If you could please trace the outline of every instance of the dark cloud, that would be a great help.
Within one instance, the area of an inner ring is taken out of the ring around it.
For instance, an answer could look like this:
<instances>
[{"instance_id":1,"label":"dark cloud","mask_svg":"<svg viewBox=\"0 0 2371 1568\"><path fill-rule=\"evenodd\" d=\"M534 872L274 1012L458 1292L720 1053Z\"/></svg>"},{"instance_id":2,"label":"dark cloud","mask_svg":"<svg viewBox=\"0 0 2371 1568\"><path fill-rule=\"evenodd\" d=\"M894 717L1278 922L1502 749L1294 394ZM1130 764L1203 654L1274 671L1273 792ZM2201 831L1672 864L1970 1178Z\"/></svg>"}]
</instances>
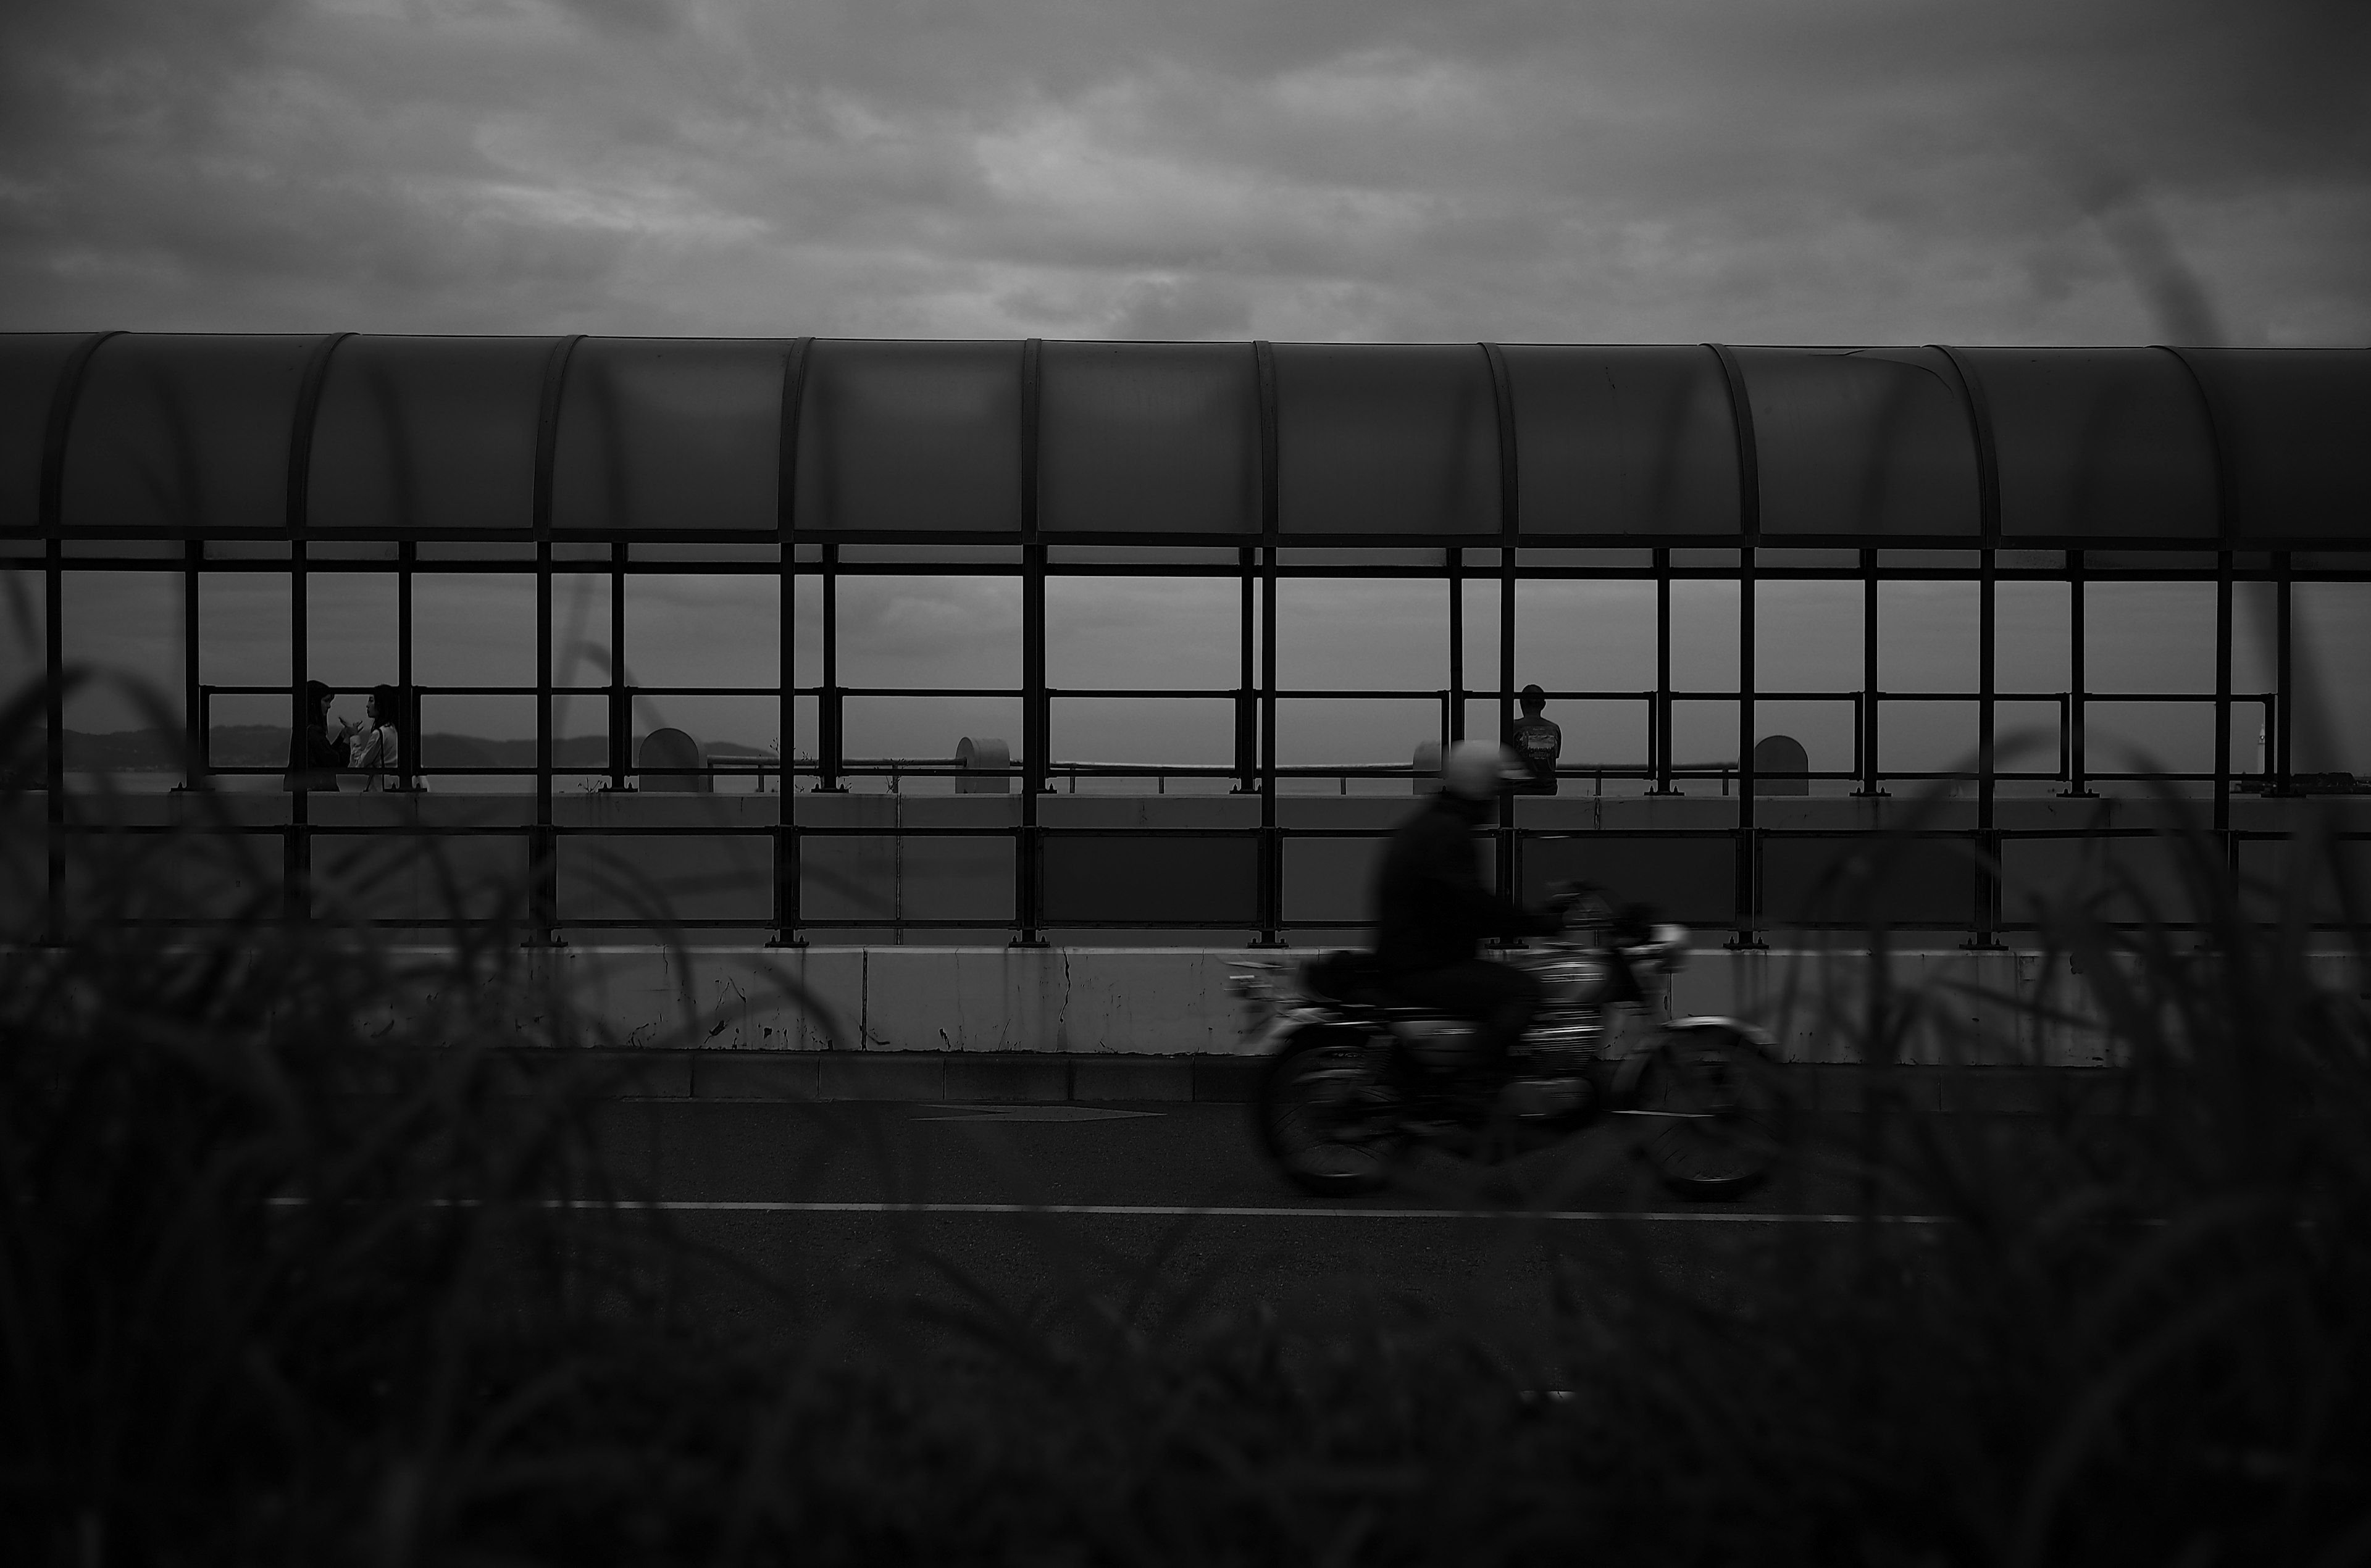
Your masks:
<instances>
[{"instance_id":1,"label":"dark cloud","mask_svg":"<svg viewBox=\"0 0 2371 1568\"><path fill-rule=\"evenodd\" d=\"M1871 0L1622 0L1602 5L1105 0L17 0L0 31L0 325L502 330L760 331L2017 341L2146 340L2213 315L2236 341L2357 341L2371 334L2371 293L2358 262L2371 234L2371 111L2356 80L2371 38L2371 7L2343 0L2227 6L2195 0L1960 5Z\"/></svg>"}]
</instances>

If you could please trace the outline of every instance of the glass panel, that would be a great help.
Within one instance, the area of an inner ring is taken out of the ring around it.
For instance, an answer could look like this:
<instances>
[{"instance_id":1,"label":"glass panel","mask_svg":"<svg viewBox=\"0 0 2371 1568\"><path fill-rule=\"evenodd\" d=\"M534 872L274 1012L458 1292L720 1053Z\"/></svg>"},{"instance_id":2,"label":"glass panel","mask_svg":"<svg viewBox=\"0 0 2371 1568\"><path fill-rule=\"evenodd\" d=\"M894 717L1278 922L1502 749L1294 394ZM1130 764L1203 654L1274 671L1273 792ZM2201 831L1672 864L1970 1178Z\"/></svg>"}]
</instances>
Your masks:
<instances>
[{"instance_id":1,"label":"glass panel","mask_svg":"<svg viewBox=\"0 0 2371 1568\"><path fill-rule=\"evenodd\" d=\"M1956 375L1940 352L1927 349L1836 351L1786 349L1735 349L1752 411L1764 532L1771 534L1961 535L1979 530L1977 471L1972 431Z\"/></svg>"},{"instance_id":2,"label":"glass panel","mask_svg":"<svg viewBox=\"0 0 2371 1568\"><path fill-rule=\"evenodd\" d=\"M1321 921L1357 924L1371 920L1371 895L1388 838L1287 838L1283 844L1282 917L1289 922Z\"/></svg>"},{"instance_id":3,"label":"glass panel","mask_svg":"<svg viewBox=\"0 0 2371 1568\"><path fill-rule=\"evenodd\" d=\"M396 536L421 529L528 528L533 523L534 477L542 384L552 346L550 340L357 337L342 342L332 356L314 431L307 519L313 527Z\"/></svg>"},{"instance_id":4,"label":"glass panel","mask_svg":"<svg viewBox=\"0 0 2371 1568\"><path fill-rule=\"evenodd\" d=\"M637 574L625 577L626 612L625 665L631 684L643 686L776 686L780 682L781 582L774 575Z\"/></svg>"},{"instance_id":5,"label":"glass panel","mask_svg":"<svg viewBox=\"0 0 2371 1568\"><path fill-rule=\"evenodd\" d=\"M69 732L67 767L73 771L126 771L153 776L159 790L179 782L178 764L183 733L182 580L178 574L143 571L67 572L62 583L62 649L68 666L80 665L90 677L66 691L64 720ZM145 788L150 778L125 778L121 787Z\"/></svg>"},{"instance_id":6,"label":"glass panel","mask_svg":"<svg viewBox=\"0 0 2371 1568\"><path fill-rule=\"evenodd\" d=\"M290 677L291 629L291 580L278 573L206 572L200 576L201 679L210 685L285 686Z\"/></svg>"},{"instance_id":7,"label":"glass panel","mask_svg":"<svg viewBox=\"0 0 2371 1568\"><path fill-rule=\"evenodd\" d=\"M2095 700L2086 705L2087 767L2091 772L2160 771L2211 773L2214 767L2214 711L2212 702L2160 703L2121 703Z\"/></svg>"},{"instance_id":8,"label":"glass panel","mask_svg":"<svg viewBox=\"0 0 2371 1568\"><path fill-rule=\"evenodd\" d=\"M1650 691L1657 682L1657 617L1655 586L1651 582L1554 581L1519 582L1516 589L1517 685L1536 683L1550 690ZM1485 667L1495 673L1496 649L1491 649Z\"/></svg>"},{"instance_id":9,"label":"glass panel","mask_svg":"<svg viewBox=\"0 0 2371 1568\"><path fill-rule=\"evenodd\" d=\"M1885 700L1880 702L1878 758L1880 771L1887 774L1931 772L1971 771L1975 767L1979 703L1963 700Z\"/></svg>"},{"instance_id":10,"label":"glass panel","mask_svg":"<svg viewBox=\"0 0 2371 1568\"><path fill-rule=\"evenodd\" d=\"M1847 582L1779 581L1756 582L1755 591L1755 680L1757 692L1814 691L1841 692L1861 689L1865 674L1864 624L1866 599L1864 584Z\"/></svg>"},{"instance_id":11,"label":"glass panel","mask_svg":"<svg viewBox=\"0 0 2371 1568\"><path fill-rule=\"evenodd\" d=\"M1017 698L846 698L843 716L843 754L849 760L902 759L952 765L961 739L1005 741L1010 757L1017 764L1024 759L1022 702ZM915 792L954 793L952 776L904 780L898 788ZM885 790L885 781L851 781L851 789Z\"/></svg>"},{"instance_id":12,"label":"glass panel","mask_svg":"<svg viewBox=\"0 0 2371 1568\"><path fill-rule=\"evenodd\" d=\"M1443 727L1440 704L1434 699L1375 698L1280 700L1278 705L1278 762L1286 767L1410 766L1419 745L1439 744ZM1324 792L1337 792L1336 781L1324 780ZM1395 792L1405 792L1406 781L1394 780Z\"/></svg>"},{"instance_id":13,"label":"glass panel","mask_svg":"<svg viewBox=\"0 0 2371 1568\"><path fill-rule=\"evenodd\" d=\"M312 572L306 578L307 679L323 681L341 695L332 711L359 721L363 717L363 699L374 685L396 683L399 673L398 647L398 580L393 573Z\"/></svg>"},{"instance_id":14,"label":"glass panel","mask_svg":"<svg viewBox=\"0 0 2371 1568\"><path fill-rule=\"evenodd\" d=\"M1676 768L1734 771L1740 757L1739 704L1732 699L1675 699L1671 708L1672 760ZM1734 785L1724 788L1714 778L1706 776L1683 787L1691 794L1727 793Z\"/></svg>"},{"instance_id":15,"label":"glass panel","mask_svg":"<svg viewBox=\"0 0 2371 1568\"><path fill-rule=\"evenodd\" d=\"M1854 767L1856 706L1849 700L1760 699L1755 704L1756 762L1758 778L1764 768L1775 778L1802 768L1820 773L1847 773ZM1757 784L1757 794L1824 794L1850 789L1851 784L1836 780L1805 780L1798 776ZM1774 739L1791 740L1803 748L1804 760L1789 766L1778 756L1784 747L1763 748Z\"/></svg>"},{"instance_id":16,"label":"glass panel","mask_svg":"<svg viewBox=\"0 0 2371 1568\"><path fill-rule=\"evenodd\" d=\"M1956 351L1984 389L1998 463L2003 534L2010 536L2212 536L2217 531L2215 443L2194 378L2174 354L2157 349L1977 349Z\"/></svg>"},{"instance_id":17,"label":"glass panel","mask_svg":"<svg viewBox=\"0 0 2371 1568\"><path fill-rule=\"evenodd\" d=\"M1236 704L1228 700L1176 699L1059 698L1052 703L1052 755L1060 762L1231 767L1234 759Z\"/></svg>"},{"instance_id":18,"label":"glass panel","mask_svg":"<svg viewBox=\"0 0 2371 1568\"><path fill-rule=\"evenodd\" d=\"M2208 582L2092 582L2085 584L2087 690L2109 693L2213 692L2215 685L2215 586Z\"/></svg>"},{"instance_id":19,"label":"glass panel","mask_svg":"<svg viewBox=\"0 0 2371 1568\"><path fill-rule=\"evenodd\" d=\"M1243 679L1241 637L1242 587L1236 580L1211 578L1174 579L1053 577L1046 584L1047 680L1056 689L1236 688Z\"/></svg>"},{"instance_id":20,"label":"glass panel","mask_svg":"<svg viewBox=\"0 0 2371 1568\"><path fill-rule=\"evenodd\" d=\"M65 460L63 516L68 529L130 527L169 528L193 533L229 529L283 528L285 525L289 442L304 367L318 338L124 335L102 344L86 371Z\"/></svg>"},{"instance_id":21,"label":"glass panel","mask_svg":"<svg viewBox=\"0 0 2371 1568\"><path fill-rule=\"evenodd\" d=\"M1012 687L1021 681L1022 583L1018 577L931 576L842 577L838 582L839 678L843 686L864 687Z\"/></svg>"},{"instance_id":22,"label":"glass panel","mask_svg":"<svg viewBox=\"0 0 2371 1568\"><path fill-rule=\"evenodd\" d=\"M284 692L267 695L225 695L214 697L209 704L208 762L212 767L269 769L268 777L216 780L216 788L280 790L290 755L291 700Z\"/></svg>"},{"instance_id":23,"label":"glass panel","mask_svg":"<svg viewBox=\"0 0 2371 1568\"><path fill-rule=\"evenodd\" d=\"M1049 531L1102 530L1255 533L1260 525L1260 437L1255 360L1246 344L1046 343L1040 352L1040 528Z\"/></svg>"},{"instance_id":24,"label":"glass panel","mask_svg":"<svg viewBox=\"0 0 2371 1568\"><path fill-rule=\"evenodd\" d=\"M1552 882L1585 879L1604 887L1616 904L1644 901L1667 917L1698 927L1721 927L1735 918L1735 848L1726 838L1628 838L1608 834L1590 834L1562 839L1527 839L1521 844L1518 874L1522 900L1534 905L1546 897Z\"/></svg>"},{"instance_id":25,"label":"glass panel","mask_svg":"<svg viewBox=\"0 0 2371 1568\"><path fill-rule=\"evenodd\" d=\"M2371 533L2371 445L2363 433L2371 427L2371 350L2187 350L2216 397L2216 412L2233 466L2239 535L2245 537L2365 537Z\"/></svg>"},{"instance_id":26,"label":"glass panel","mask_svg":"<svg viewBox=\"0 0 2371 1568\"><path fill-rule=\"evenodd\" d=\"M413 578L413 669L415 680L425 685L533 686L537 679L535 578L521 573L421 573ZM586 578L554 579L554 627L573 618L581 624L598 614L600 640L607 643L607 592L601 594L597 610L561 597L561 583L581 588ZM604 676L580 667L577 674L596 685ZM555 683L569 684L555 659Z\"/></svg>"},{"instance_id":27,"label":"glass panel","mask_svg":"<svg viewBox=\"0 0 2371 1568\"><path fill-rule=\"evenodd\" d=\"M552 576L552 677L556 686L607 686L612 679L612 594L616 579L607 572L561 572ZM520 578L525 586L530 653L532 647L532 578ZM480 576L467 581L485 584L491 577ZM422 650L415 648L415 663L422 659ZM532 669L523 685L532 683Z\"/></svg>"},{"instance_id":28,"label":"glass panel","mask_svg":"<svg viewBox=\"0 0 2371 1568\"><path fill-rule=\"evenodd\" d=\"M1739 687L1741 636L1741 585L1735 582L1685 581L1671 584L1671 678L1674 690L1735 690ZM1647 645L1650 661L1653 648L1651 637ZM1651 687L1654 678L1650 672L1646 684Z\"/></svg>"},{"instance_id":29,"label":"glass panel","mask_svg":"<svg viewBox=\"0 0 2371 1568\"><path fill-rule=\"evenodd\" d=\"M1069 836L1057 834L1044 840L1045 919L1049 923L1170 921L1220 924L1249 923L1256 919L1258 846L1255 839L1166 836Z\"/></svg>"},{"instance_id":30,"label":"glass panel","mask_svg":"<svg viewBox=\"0 0 2371 1568\"><path fill-rule=\"evenodd\" d=\"M1500 524L1497 416L1488 364L1478 346L1369 346L1280 344L1275 346L1280 527L1288 533L1498 533Z\"/></svg>"},{"instance_id":31,"label":"glass panel","mask_svg":"<svg viewBox=\"0 0 2371 1568\"><path fill-rule=\"evenodd\" d=\"M1975 692L1981 689L1981 593L1975 582L1880 582L1878 594L1879 678L1880 689L1891 692Z\"/></svg>"},{"instance_id":32,"label":"glass panel","mask_svg":"<svg viewBox=\"0 0 2371 1568\"><path fill-rule=\"evenodd\" d=\"M817 341L810 349L800 419L795 521L800 528L1015 531L1020 525L1021 453L1020 393L1022 345L1015 343Z\"/></svg>"},{"instance_id":33,"label":"glass panel","mask_svg":"<svg viewBox=\"0 0 2371 1568\"><path fill-rule=\"evenodd\" d=\"M1448 583L1405 580L1281 580L1278 585L1278 680L1282 689L1440 689L1446 686L1448 672Z\"/></svg>"},{"instance_id":34,"label":"glass panel","mask_svg":"<svg viewBox=\"0 0 2371 1568\"><path fill-rule=\"evenodd\" d=\"M778 784L782 726L781 699L769 695L759 697L637 696L633 704L633 762L639 766L649 733L663 727L686 731L700 745L708 763L715 792L756 792L762 774L769 790ZM572 714L572 728L590 729L590 712Z\"/></svg>"},{"instance_id":35,"label":"glass panel","mask_svg":"<svg viewBox=\"0 0 2371 1568\"><path fill-rule=\"evenodd\" d=\"M572 355L561 409L553 472L553 524L561 528L650 530L674 528L773 530L777 527L781 405L788 344L781 340L674 340L595 338L582 341Z\"/></svg>"},{"instance_id":36,"label":"glass panel","mask_svg":"<svg viewBox=\"0 0 2371 1568\"><path fill-rule=\"evenodd\" d=\"M445 695L430 689L420 696L418 765L423 768L487 767L519 769L530 775L536 765L537 705L532 696ZM457 777L434 781L434 788L451 792L515 792L532 788L532 779L475 778Z\"/></svg>"},{"instance_id":37,"label":"glass panel","mask_svg":"<svg viewBox=\"0 0 2371 1568\"><path fill-rule=\"evenodd\" d=\"M1873 855L1868 840L1771 837L1763 846L1763 903L1767 918L1787 924L1836 924L1863 928L1874 918L1890 923L1966 928L1975 915L1976 869L1967 845L1941 840L1893 840L1878 845Z\"/></svg>"},{"instance_id":38,"label":"glass panel","mask_svg":"<svg viewBox=\"0 0 2371 1568\"><path fill-rule=\"evenodd\" d=\"M87 340L89 335L76 333L0 333L0 531L38 528L40 478L49 418L60 372L77 346Z\"/></svg>"},{"instance_id":39,"label":"glass panel","mask_svg":"<svg viewBox=\"0 0 2371 1568\"><path fill-rule=\"evenodd\" d=\"M765 920L772 916L774 897L771 837L753 835L605 835L561 836L558 842L556 875L560 917L564 921L624 920Z\"/></svg>"},{"instance_id":40,"label":"glass panel","mask_svg":"<svg viewBox=\"0 0 2371 1568\"><path fill-rule=\"evenodd\" d=\"M46 604L44 574L37 571L0 570L0 702L6 702L24 685L41 679L46 666Z\"/></svg>"},{"instance_id":41,"label":"glass panel","mask_svg":"<svg viewBox=\"0 0 2371 1568\"><path fill-rule=\"evenodd\" d=\"M2071 586L2064 582L2010 582L1995 584L1995 689L2002 693L2055 693L2068 690L2071 680Z\"/></svg>"},{"instance_id":42,"label":"glass panel","mask_svg":"<svg viewBox=\"0 0 2371 1568\"><path fill-rule=\"evenodd\" d=\"M2359 673L2371 668L2371 583L2298 583L2293 591L2294 665L2299 698L2298 721L2292 741L2296 771L2371 774L2371 686Z\"/></svg>"},{"instance_id":43,"label":"glass panel","mask_svg":"<svg viewBox=\"0 0 2371 1568\"><path fill-rule=\"evenodd\" d=\"M1712 351L1700 347L1511 347L1503 348L1515 409L1521 525L1525 535L1566 533L1734 534L1740 526L1737 438L1726 379Z\"/></svg>"}]
</instances>

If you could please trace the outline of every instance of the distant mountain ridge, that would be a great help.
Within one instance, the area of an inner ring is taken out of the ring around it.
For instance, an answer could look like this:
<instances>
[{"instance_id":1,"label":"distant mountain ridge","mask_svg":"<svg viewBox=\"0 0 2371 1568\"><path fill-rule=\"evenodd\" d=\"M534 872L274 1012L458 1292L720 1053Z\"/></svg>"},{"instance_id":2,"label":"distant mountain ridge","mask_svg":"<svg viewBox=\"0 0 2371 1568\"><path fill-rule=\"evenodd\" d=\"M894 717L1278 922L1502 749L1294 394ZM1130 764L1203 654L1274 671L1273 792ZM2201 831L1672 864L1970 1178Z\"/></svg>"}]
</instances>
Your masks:
<instances>
[{"instance_id":1,"label":"distant mountain ridge","mask_svg":"<svg viewBox=\"0 0 2371 1568\"><path fill-rule=\"evenodd\" d=\"M176 732L145 729L105 732L65 732L65 766L72 771L176 771L180 766L181 735ZM432 731L423 739L418 768L434 773L439 767L534 767L537 744L532 740L495 739ZM210 732L213 762L226 767L284 767L288 755L288 732L273 725L218 725ZM553 766L563 772L603 771L609 766L607 738L598 736L557 737L553 745ZM711 757L768 757L773 753L736 742L705 742Z\"/></svg>"}]
</instances>

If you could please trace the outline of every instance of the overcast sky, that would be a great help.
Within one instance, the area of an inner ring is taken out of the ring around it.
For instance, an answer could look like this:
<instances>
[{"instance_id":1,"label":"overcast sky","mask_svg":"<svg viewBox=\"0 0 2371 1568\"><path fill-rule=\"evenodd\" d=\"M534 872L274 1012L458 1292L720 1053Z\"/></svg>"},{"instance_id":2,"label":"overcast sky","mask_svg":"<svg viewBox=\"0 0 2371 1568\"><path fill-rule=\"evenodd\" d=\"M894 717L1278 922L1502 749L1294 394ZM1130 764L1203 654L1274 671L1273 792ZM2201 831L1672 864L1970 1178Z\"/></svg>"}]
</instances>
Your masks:
<instances>
[{"instance_id":1,"label":"overcast sky","mask_svg":"<svg viewBox=\"0 0 2371 1568\"><path fill-rule=\"evenodd\" d=\"M2371 341L2370 5L2183 0L1468 1L1415 6L1385 0L11 0L0 9L0 327L1433 340L2132 342L2218 331L2239 343Z\"/></svg>"}]
</instances>

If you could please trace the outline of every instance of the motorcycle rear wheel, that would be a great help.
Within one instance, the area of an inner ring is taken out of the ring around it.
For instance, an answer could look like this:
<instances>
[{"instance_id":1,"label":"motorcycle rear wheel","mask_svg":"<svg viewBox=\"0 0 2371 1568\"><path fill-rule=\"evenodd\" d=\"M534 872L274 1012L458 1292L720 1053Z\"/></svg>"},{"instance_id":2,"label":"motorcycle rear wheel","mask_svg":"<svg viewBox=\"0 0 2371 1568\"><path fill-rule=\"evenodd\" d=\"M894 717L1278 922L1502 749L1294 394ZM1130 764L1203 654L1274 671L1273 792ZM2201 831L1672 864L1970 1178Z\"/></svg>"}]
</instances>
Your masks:
<instances>
[{"instance_id":1,"label":"motorcycle rear wheel","mask_svg":"<svg viewBox=\"0 0 2371 1568\"><path fill-rule=\"evenodd\" d=\"M1304 1191L1319 1196L1350 1196L1379 1191L1390 1183L1390 1163L1401 1140L1395 1119L1377 1093L1380 1086L1360 1036L1349 1030L1312 1028L1296 1034L1266 1066L1252 1106L1255 1136L1263 1151L1282 1175Z\"/></svg>"},{"instance_id":2,"label":"motorcycle rear wheel","mask_svg":"<svg viewBox=\"0 0 2371 1568\"><path fill-rule=\"evenodd\" d=\"M1701 1027L1673 1031L1646 1061L1625 1112L1640 1126L1637 1151L1672 1194L1690 1201L1732 1201L1746 1196L1764 1182L1786 1139L1786 1108L1774 1064L1755 1042L1730 1029Z\"/></svg>"}]
</instances>

